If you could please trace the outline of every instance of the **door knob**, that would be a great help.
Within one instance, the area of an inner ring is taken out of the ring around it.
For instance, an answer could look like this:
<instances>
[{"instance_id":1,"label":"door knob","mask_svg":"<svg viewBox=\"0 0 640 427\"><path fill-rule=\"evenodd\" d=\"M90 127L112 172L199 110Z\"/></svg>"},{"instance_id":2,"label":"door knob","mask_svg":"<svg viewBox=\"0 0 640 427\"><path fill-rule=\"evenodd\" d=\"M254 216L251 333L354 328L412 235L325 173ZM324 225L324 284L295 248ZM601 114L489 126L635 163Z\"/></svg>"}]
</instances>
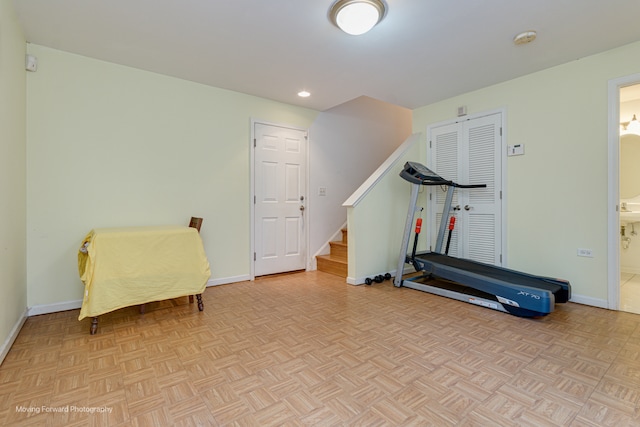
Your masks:
<instances>
[{"instance_id":1,"label":"door knob","mask_svg":"<svg viewBox=\"0 0 640 427\"><path fill-rule=\"evenodd\" d=\"M305 209L304 205L301 205L299 209L301 210L299 211L304 211Z\"/></svg>"}]
</instances>

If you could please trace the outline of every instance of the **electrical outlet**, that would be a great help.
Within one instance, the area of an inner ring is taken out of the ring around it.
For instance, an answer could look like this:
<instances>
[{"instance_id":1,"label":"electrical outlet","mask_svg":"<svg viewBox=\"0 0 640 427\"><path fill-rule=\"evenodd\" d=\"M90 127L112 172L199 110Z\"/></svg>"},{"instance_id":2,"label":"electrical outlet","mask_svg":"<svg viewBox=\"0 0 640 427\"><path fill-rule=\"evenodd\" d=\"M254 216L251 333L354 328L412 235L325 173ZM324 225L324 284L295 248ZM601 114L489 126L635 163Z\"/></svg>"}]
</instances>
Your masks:
<instances>
[{"instance_id":1,"label":"electrical outlet","mask_svg":"<svg viewBox=\"0 0 640 427\"><path fill-rule=\"evenodd\" d=\"M590 249L582 248L578 248L577 251L577 256L586 257L593 257L593 251Z\"/></svg>"}]
</instances>

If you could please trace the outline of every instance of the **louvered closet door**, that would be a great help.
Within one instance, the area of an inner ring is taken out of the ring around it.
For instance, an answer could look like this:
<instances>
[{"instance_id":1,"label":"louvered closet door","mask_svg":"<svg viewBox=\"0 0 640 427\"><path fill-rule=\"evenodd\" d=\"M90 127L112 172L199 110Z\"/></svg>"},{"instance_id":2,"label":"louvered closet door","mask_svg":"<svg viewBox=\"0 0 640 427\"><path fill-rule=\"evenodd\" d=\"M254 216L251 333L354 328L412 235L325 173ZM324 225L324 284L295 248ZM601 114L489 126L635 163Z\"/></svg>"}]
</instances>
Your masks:
<instances>
[{"instance_id":1,"label":"louvered closet door","mask_svg":"<svg viewBox=\"0 0 640 427\"><path fill-rule=\"evenodd\" d=\"M465 219L462 223L462 234L466 237L461 257L492 264L500 265L501 243L501 203L500 196L501 174L500 149L501 145L500 134L501 119L499 114L493 115L465 122L463 128L464 140L467 146L467 158L462 160L467 166L468 175L464 182L476 184L482 183L488 186L484 188L464 190L465 196L462 213ZM469 211L465 210L464 206L469 206Z\"/></svg>"},{"instance_id":2,"label":"louvered closet door","mask_svg":"<svg viewBox=\"0 0 640 427\"><path fill-rule=\"evenodd\" d=\"M460 182L459 173L459 159L462 147L462 127L458 123L434 128L431 132L430 162L428 167L442 177L455 182ZM426 187L430 193L429 197L430 201L427 207L429 222L428 235L430 239L430 249L435 250L438 231L442 217L442 213L446 197L447 187ZM455 227L450 244L449 254L453 256L460 256L458 243L459 237L459 227ZM459 197L460 193L456 191L453 196L452 207L460 204ZM447 236L445 235L444 251Z\"/></svg>"},{"instance_id":3,"label":"louvered closet door","mask_svg":"<svg viewBox=\"0 0 640 427\"><path fill-rule=\"evenodd\" d=\"M456 189L452 206L459 206L460 210L456 211L457 221L450 248L449 255L460 257L497 265L501 265L501 232L502 226L500 188L502 179L501 163L500 159L502 142L500 132L501 114L492 115L432 129L430 133L431 148L429 165L434 171L445 178L464 184L486 184L488 188L472 189ZM446 192L436 187L432 192L431 198L434 202L429 209L430 223L432 227L432 244L434 248Z\"/></svg>"}]
</instances>

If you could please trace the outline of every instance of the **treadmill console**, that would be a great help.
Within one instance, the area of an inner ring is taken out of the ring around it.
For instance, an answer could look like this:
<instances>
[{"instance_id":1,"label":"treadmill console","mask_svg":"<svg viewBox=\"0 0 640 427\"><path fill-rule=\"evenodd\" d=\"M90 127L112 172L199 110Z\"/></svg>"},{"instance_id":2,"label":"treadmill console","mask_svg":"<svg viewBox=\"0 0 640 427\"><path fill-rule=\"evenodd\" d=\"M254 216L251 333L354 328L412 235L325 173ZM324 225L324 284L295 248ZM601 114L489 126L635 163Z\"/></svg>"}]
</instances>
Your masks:
<instances>
[{"instance_id":1,"label":"treadmill console","mask_svg":"<svg viewBox=\"0 0 640 427\"><path fill-rule=\"evenodd\" d=\"M431 185L438 185L450 183L450 182L439 176L422 164L415 162L406 162L403 170L401 171L400 176L404 179L414 184Z\"/></svg>"}]
</instances>

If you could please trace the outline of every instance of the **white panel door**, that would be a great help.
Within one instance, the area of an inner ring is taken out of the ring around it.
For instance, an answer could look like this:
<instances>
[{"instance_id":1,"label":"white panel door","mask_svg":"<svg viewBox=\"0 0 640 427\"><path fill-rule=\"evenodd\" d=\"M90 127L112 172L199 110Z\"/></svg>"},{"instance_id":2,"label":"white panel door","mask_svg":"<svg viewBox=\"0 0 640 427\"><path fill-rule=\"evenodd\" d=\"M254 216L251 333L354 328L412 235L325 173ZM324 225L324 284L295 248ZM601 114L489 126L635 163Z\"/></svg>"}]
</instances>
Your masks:
<instances>
[{"instance_id":1,"label":"white panel door","mask_svg":"<svg viewBox=\"0 0 640 427\"><path fill-rule=\"evenodd\" d=\"M254 167L254 194L255 270L256 276L304 269L306 265L305 254L305 232L304 209L306 202L306 131L256 123L254 129L255 144Z\"/></svg>"},{"instance_id":2,"label":"white panel door","mask_svg":"<svg viewBox=\"0 0 640 427\"><path fill-rule=\"evenodd\" d=\"M456 225L451 241L449 255L497 265L501 265L502 217L501 184L502 180L501 161L501 113L434 128L430 130L429 167L445 178L463 184L486 184L487 188L467 189L456 189L452 205L456 209L452 214L456 215ZM431 245L434 249L447 188L431 188L430 201L428 209Z\"/></svg>"}]
</instances>

